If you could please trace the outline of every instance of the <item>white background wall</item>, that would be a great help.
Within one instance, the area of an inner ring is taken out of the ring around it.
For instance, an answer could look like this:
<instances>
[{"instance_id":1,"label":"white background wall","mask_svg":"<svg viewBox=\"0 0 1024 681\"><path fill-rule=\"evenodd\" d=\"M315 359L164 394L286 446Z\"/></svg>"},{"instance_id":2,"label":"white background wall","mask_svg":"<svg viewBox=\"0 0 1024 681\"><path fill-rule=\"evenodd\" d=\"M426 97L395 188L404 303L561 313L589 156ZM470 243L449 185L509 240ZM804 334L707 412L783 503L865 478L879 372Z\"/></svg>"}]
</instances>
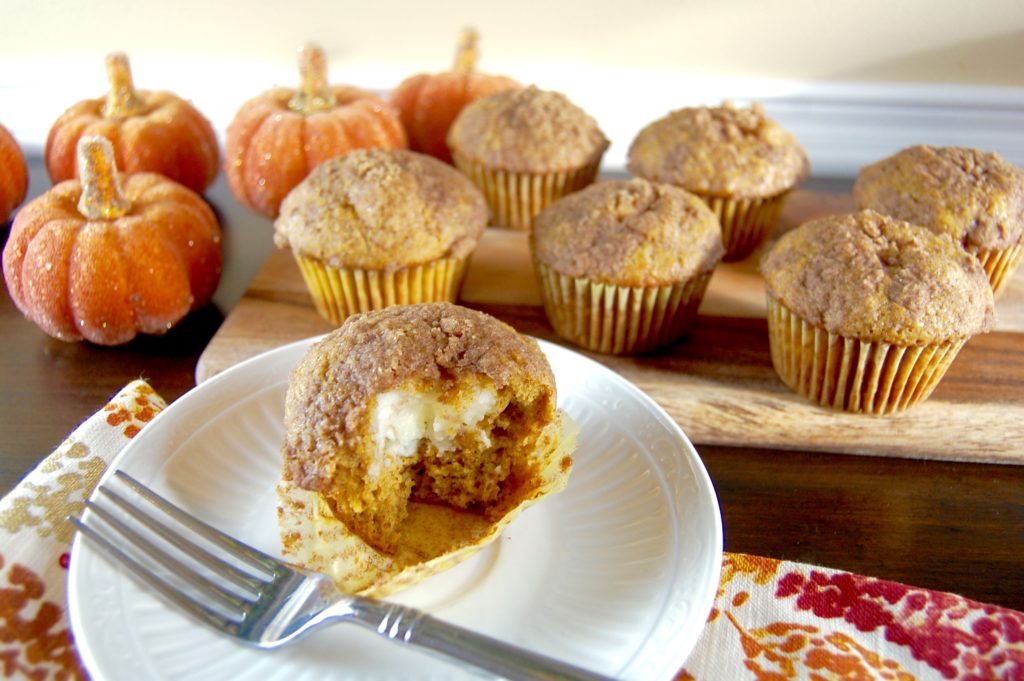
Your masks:
<instances>
[{"instance_id":1,"label":"white background wall","mask_svg":"<svg viewBox=\"0 0 1024 681\"><path fill-rule=\"evenodd\" d=\"M445 66L450 55L450 44L461 25L471 24L482 30L487 64L512 70L527 63L580 64L610 68L679 70L708 75L787 79L872 80L1022 85L1021 52L1024 41L1024 4L1019 0L859 0L851 3L828 0L545 0L427 2L408 0L302 0L267 2L248 0L164 0L160 2L111 0L5 0L0 45L6 57L99 57L116 47L141 57L182 55L287 64L296 45L309 39L322 43L339 66L368 64L410 68Z\"/></svg>"},{"instance_id":2,"label":"white background wall","mask_svg":"<svg viewBox=\"0 0 1024 681\"><path fill-rule=\"evenodd\" d=\"M613 141L608 162L620 164L631 137L641 125L680 105L724 99L764 99L775 116L805 137L817 169L845 173L862 161L849 148L869 158L917 141L986 145L1022 163L1024 124L1024 0L860 0L851 3L826 0L549 0L422 2L391 0L293 0L289 2L166 0L160 3L105 0L6 0L0 21L0 118L28 149L40 146L53 119L72 102L105 92L104 54L121 49L131 57L137 87L172 90L190 99L223 131L241 102L271 86L295 83L295 51L303 41L318 42L329 55L331 79L386 91L410 73L448 68L459 28L471 24L481 32L481 68L562 91L594 115ZM873 130L879 133L877 146L854 140L847 146L828 148L846 133L869 140Z\"/></svg>"}]
</instances>

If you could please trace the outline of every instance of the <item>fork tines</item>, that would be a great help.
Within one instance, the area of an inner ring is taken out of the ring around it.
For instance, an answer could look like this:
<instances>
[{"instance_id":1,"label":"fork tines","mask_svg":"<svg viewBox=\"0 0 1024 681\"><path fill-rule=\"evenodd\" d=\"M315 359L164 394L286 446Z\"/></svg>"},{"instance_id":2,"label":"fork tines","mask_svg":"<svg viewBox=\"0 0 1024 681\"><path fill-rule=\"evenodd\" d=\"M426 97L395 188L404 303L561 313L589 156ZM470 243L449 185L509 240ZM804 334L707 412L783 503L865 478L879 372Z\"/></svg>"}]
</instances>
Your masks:
<instances>
[{"instance_id":1,"label":"fork tines","mask_svg":"<svg viewBox=\"0 0 1024 681\"><path fill-rule=\"evenodd\" d=\"M175 605L217 628L236 635L262 592L278 577L281 567L275 559L235 540L183 511L119 469L102 484L86 505L86 513L68 519L101 549L122 563L137 578Z\"/></svg>"}]
</instances>

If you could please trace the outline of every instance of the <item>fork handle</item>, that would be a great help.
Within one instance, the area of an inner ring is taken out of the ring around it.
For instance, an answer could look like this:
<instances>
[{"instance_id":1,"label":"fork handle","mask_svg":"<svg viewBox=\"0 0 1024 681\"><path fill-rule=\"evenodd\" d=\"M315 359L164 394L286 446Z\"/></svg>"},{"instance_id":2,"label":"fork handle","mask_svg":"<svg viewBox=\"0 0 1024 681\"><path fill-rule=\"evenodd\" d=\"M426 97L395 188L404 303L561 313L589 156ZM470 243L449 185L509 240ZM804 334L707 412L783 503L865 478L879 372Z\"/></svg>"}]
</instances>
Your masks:
<instances>
[{"instance_id":1,"label":"fork handle","mask_svg":"<svg viewBox=\"0 0 1024 681\"><path fill-rule=\"evenodd\" d=\"M357 597L351 604L349 619L370 628L389 640L428 650L441 656L458 660L513 681L612 681L610 677L604 676L504 642L437 619L415 608Z\"/></svg>"}]
</instances>

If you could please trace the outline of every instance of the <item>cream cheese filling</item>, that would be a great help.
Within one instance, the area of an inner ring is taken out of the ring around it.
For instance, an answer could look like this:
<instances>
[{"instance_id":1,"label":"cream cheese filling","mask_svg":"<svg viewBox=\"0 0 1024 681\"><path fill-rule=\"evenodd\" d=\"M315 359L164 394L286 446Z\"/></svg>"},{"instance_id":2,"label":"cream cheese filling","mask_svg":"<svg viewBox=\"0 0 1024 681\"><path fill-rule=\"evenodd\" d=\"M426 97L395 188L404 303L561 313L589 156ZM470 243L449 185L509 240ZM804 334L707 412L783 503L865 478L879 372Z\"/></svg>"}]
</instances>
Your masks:
<instances>
[{"instance_id":1,"label":"cream cheese filling","mask_svg":"<svg viewBox=\"0 0 1024 681\"><path fill-rule=\"evenodd\" d=\"M490 445L488 434L479 427L480 422L493 410L497 402L497 395L493 388L485 385L472 391L471 397L455 405L440 401L438 393L409 392L402 390L387 391L378 395L371 417L371 427L376 446L375 457L367 471L370 478L377 479L384 469L402 464L402 459L415 456L422 441L428 441L440 453L452 451L458 436L468 433L474 433L486 447Z\"/></svg>"}]
</instances>

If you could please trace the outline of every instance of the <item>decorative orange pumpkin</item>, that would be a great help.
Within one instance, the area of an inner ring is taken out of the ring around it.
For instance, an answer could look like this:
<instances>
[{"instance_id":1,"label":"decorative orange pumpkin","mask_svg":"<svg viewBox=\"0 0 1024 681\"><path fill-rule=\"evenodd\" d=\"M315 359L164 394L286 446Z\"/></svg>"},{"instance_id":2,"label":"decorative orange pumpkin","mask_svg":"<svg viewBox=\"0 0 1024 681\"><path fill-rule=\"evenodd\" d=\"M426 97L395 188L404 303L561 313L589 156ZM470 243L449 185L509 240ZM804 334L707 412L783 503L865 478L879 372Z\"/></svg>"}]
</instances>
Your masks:
<instances>
[{"instance_id":1,"label":"decorative orange pumpkin","mask_svg":"<svg viewBox=\"0 0 1024 681\"><path fill-rule=\"evenodd\" d=\"M111 88L105 97L80 101L70 107L56 121L49 132L45 150L45 162L51 179L55 183L76 177L77 142L84 135L97 135L105 137L112 143L118 168L124 173L157 172L174 180L201 194L214 180L219 170L219 146L212 124L191 104L171 92L138 90L134 88L128 58L120 52L107 56L106 65Z\"/></svg>"},{"instance_id":2,"label":"decorative orange pumpkin","mask_svg":"<svg viewBox=\"0 0 1024 681\"><path fill-rule=\"evenodd\" d=\"M449 128L461 110L472 101L502 91L521 87L520 83L508 77L481 73L476 70L478 35L473 29L466 29L461 33L453 70L434 74L417 74L402 81L391 93L390 102L397 108L408 135L410 148L433 156L448 163L452 163L452 157L447 145L446 139Z\"/></svg>"},{"instance_id":3,"label":"decorative orange pumpkin","mask_svg":"<svg viewBox=\"0 0 1024 681\"><path fill-rule=\"evenodd\" d=\"M11 298L20 311L49 335L66 341L87 340L104 346L126 343L139 333L164 334L190 311L208 303L220 279L222 264L222 232L213 211L197 193L157 173L127 174L121 188L111 143L103 137L85 136L79 141L78 162L82 180L65 180L24 206L15 217L3 255L3 270Z\"/></svg>"},{"instance_id":4,"label":"decorative orange pumpkin","mask_svg":"<svg viewBox=\"0 0 1024 681\"><path fill-rule=\"evenodd\" d=\"M28 170L26 160L22 151L16 140L4 126L0 124L0 224L5 224L15 209L25 198L28 185Z\"/></svg>"},{"instance_id":5,"label":"decorative orange pumpkin","mask_svg":"<svg viewBox=\"0 0 1024 681\"><path fill-rule=\"evenodd\" d=\"M270 218L276 218L282 199L315 167L326 160L358 148L405 148L407 144L405 132L396 113L383 99L367 91L350 86L328 84L325 58L321 48L307 44L299 52L300 86L296 89L282 87L274 88L244 103L227 129L225 144L225 171L229 186L238 201L249 208Z\"/></svg>"}]
</instances>

